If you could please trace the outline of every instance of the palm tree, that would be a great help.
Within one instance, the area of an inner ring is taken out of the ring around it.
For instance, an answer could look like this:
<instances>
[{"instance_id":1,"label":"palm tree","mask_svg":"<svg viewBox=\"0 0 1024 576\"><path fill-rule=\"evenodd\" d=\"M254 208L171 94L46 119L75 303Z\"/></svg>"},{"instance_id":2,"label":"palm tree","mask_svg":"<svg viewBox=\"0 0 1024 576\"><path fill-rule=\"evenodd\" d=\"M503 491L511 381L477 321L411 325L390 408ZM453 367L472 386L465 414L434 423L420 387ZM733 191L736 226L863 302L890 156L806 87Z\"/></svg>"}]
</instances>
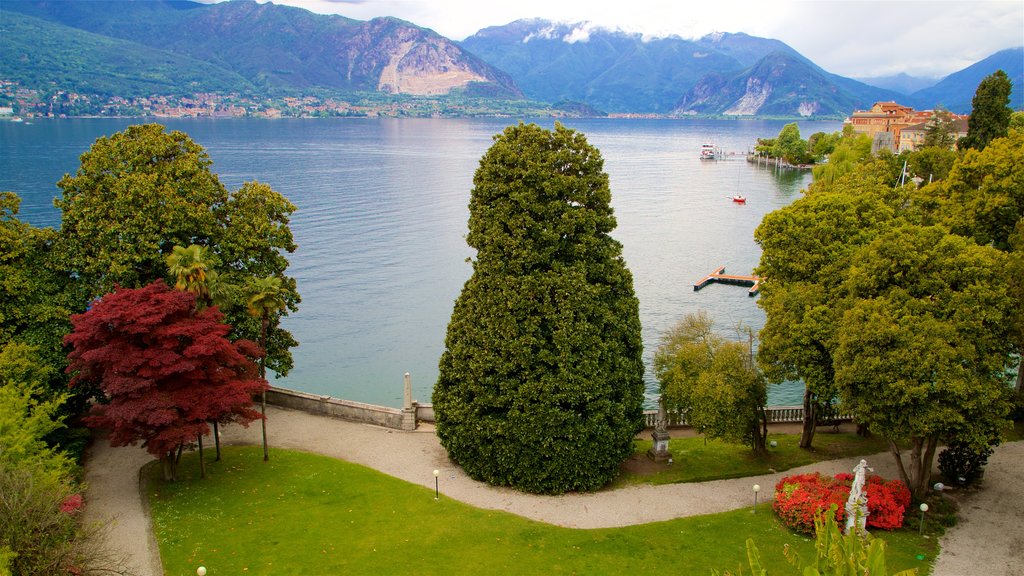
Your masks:
<instances>
[{"instance_id":1,"label":"palm tree","mask_svg":"<svg viewBox=\"0 0 1024 576\"><path fill-rule=\"evenodd\" d=\"M175 288L195 294L197 299L197 307L200 303L204 306L212 305L211 284L215 282L216 274L211 268L211 258L206 248L198 245L193 244L185 248L176 245L166 259L170 275L175 279Z\"/></svg>"},{"instance_id":2,"label":"palm tree","mask_svg":"<svg viewBox=\"0 0 1024 576\"><path fill-rule=\"evenodd\" d=\"M261 322L260 343L264 353L260 360L260 372L261 378L266 379L266 365L268 332L272 318L285 309L286 305L284 298L285 292L282 288L282 283L279 277L272 276L261 278L256 278L249 284L248 289L247 309L250 315L259 318ZM266 396L265 391L261 395L261 410L263 415L262 426L264 461L269 460L266 432Z\"/></svg>"},{"instance_id":3,"label":"palm tree","mask_svg":"<svg viewBox=\"0 0 1024 576\"><path fill-rule=\"evenodd\" d=\"M175 289L189 292L196 295L196 305L198 310L213 304L213 293L215 288L210 285L216 285L216 272L210 268L215 261L205 247L193 244L186 248L176 245L172 249L172 253L166 257L166 261L170 275L175 279ZM218 423L215 419L213 423L213 435L215 440L216 452L215 460L219 461L221 457ZM205 468L202 455L202 436L199 440L200 462L202 472L201 476L205 476Z\"/></svg>"}]
</instances>

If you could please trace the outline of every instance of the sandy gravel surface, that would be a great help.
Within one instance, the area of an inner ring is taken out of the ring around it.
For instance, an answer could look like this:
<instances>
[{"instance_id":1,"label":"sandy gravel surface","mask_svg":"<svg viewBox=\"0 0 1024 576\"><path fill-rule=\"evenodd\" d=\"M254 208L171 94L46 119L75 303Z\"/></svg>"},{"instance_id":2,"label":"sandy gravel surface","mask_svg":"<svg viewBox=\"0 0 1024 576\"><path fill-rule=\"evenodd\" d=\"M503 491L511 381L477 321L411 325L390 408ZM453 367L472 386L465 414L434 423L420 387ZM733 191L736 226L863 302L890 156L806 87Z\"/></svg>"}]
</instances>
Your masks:
<instances>
[{"instance_id":1,"label":"sandy gravel surface","mask_svg":"<svg viewBox=\"0 0 1024 576\"><path fill-rule=\"evenodd\" d=\"M162 573L158 547L154 538L146 504L142 497L139 474L141 467L154 459L144 449L135 447L111 448L107 438L97 438L87 452L84 479L87 485L86 504L83 513L85 522L99 522L106 525L106 539L111 551L111 557L125 560L125 566L132 574L157 576Z\"/></svg>"},{"instance_id":2,"label":"sandy gravel surface","mask_svg":"<svg viewBox=\"0 0 1024 576\"><path fill-rule=\"evenodd\" d=\"M725 511L753 505L752 485L760 484L763 498L783 476L815 470L830 474L852 470L860 458L829 462L762 476L695 484L645 485L595 493L554 496L536 496L474 482L450 462L430 427L413 432L395 431L268 406L268 435L272 447L305 450L358 463L410 482L434 488L433 470L440 470L440 493L481 508L501 510L547 523L576 528L612 527L652 522L693 515ZM990 463L985 482L987 488L965 500L965 520L945 537L936 576L970 576L981 566L992 566L1002 570L984 574L1024 574L1024 532L1018 525L1024 518L1024 487L1013 475L1024 455L1024 442L1000 446ZM86 469L88 507L94 518L113 518L110 536L112 544L131 557L140 576L159 575L158 554L138 487L138 469L151 458L139 448L113 448L98 442L92 451ZM260 426L240 427L222 428L222 442L260 444ZM866 458L875 472L887 477L896 477L895 465L888 453Z\"/></svg>"},{"instance_id":3,"label":"sandy gravel surface","mask_svg":"<svg viewBox=\"0 0 1024 576\"><path fill-rule=\"evenodd\" d=\"M940 541L942 551L935 565L933 576L1024 576L1024 467L1024 442L1019 441L998 446L989 460L981 488L962 493L952 492L950 496L960 503L960 520L956 526L948 530Z\"/></svg>"}]
</instances>

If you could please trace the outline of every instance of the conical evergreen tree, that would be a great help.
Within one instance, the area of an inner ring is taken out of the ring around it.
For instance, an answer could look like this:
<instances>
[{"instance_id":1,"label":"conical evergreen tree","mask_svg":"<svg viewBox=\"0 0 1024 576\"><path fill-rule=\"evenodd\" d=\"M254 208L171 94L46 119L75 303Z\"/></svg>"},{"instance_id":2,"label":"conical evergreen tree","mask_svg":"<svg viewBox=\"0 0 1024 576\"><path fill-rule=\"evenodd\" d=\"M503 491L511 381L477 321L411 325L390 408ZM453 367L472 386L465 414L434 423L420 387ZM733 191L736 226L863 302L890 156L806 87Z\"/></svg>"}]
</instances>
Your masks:
<instances>
[{"instance_id":1,"label":"conical evergreen tree","mask_svg":"<svg viewBox=\"0 0 1024 576\"><path fill-rule=\"evenodd\" d=\"M1011 116L1013 111L1009 106L1012 89L1012 83L1006 73L1000 69L981 81L972 100L972 111L968 121L968 133L959 143L960 149L969 149L984 150L993 139L1007 136Z\"/></svg>"},{"instance_id":2,"label":"conical evergreen tree","mask_svg":"<svg viewBox=\"0 0 1024 576\"><path fill-rule=\"evenodd\" d=\"M433 398L439 436L448 453L472 478L541 494L598 489L614 477L622 461L632 453L634 435L642 428L643 370L638 303L619 243L608 235L617 225L610 205L611 193L600 153L579 133L556 124L554 132L523 123L506 129L482 158L473 182L467 243L477 251L472 273L454 307Z\"/></svg>"}]
</instances>

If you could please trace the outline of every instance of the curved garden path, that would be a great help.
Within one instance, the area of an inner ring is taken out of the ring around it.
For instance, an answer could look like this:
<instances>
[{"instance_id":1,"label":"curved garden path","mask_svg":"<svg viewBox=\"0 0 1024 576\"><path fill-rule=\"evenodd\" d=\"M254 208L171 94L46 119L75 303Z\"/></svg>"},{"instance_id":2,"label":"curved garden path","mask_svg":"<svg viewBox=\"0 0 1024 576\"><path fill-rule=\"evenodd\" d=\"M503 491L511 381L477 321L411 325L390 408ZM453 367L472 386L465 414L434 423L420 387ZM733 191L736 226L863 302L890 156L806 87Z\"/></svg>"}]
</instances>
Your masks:
<instances>
[{"instance_id":1,"label":"curved garden path","mask_svg":"<svg viewBox=\"0 0 1024 576\"><path fill-rule=\"evenodd\" d=\"M783 476L806 471L819 471L830 474L851 470L860 458L832 461L761 476L690 484L640 485L596 493L538 497L473 481L449 461L432 428L426 426L415 432L403 432L268 406L268 433L272 447L309 451L361 464L398 478L433 489L435 468L440 471L440 491L447 496L481 508L501 510L547 523L576 528L612 527L652 522L693 515L720 512L752 505L752 485L756 483L768 493ZM963 521L944 536L934 576L961 576L976 573L981 566L987 576L1019 575L1024 564L1024 530L1019 524L1024 515L1024 484L1015 476L1024 460L1024 441L1001 445L987 466L985 489L961 497ZM139 487L139 468L152 458L140 448L112 448L104 441L97 441L90 450L86 464L88 518L108 522L110 546L130 559L130 567L141 576L160 575L159 555ZM222 431L223 443L259 444L260 426L230 427ZM869 465L886 478L897 476L891 456L884 454L868 458Z\"/></svg>"}]
</instances>

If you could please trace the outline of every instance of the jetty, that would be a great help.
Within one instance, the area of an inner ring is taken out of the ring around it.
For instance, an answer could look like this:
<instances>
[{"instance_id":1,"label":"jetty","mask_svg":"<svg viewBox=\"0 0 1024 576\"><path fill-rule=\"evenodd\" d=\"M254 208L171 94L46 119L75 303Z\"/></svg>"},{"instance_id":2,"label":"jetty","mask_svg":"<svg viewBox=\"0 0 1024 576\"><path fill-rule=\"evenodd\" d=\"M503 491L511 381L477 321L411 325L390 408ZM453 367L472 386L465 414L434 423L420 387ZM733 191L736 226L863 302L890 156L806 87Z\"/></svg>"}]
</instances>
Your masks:
<instances>
[{"instance_id":1,"label":"jetty","mask_svg":"<svg viewBox=\"0 0 1024 576\"><path fill-rule=\"evenodd\" d=\"M694 284L694 291L698 291L711 283L719 283L743 286L749 286L748 296L755 296L759 290L760 278L756 276L730 275L724 274L725 266L723 265Z\"/></svg>"}]
</instances>

